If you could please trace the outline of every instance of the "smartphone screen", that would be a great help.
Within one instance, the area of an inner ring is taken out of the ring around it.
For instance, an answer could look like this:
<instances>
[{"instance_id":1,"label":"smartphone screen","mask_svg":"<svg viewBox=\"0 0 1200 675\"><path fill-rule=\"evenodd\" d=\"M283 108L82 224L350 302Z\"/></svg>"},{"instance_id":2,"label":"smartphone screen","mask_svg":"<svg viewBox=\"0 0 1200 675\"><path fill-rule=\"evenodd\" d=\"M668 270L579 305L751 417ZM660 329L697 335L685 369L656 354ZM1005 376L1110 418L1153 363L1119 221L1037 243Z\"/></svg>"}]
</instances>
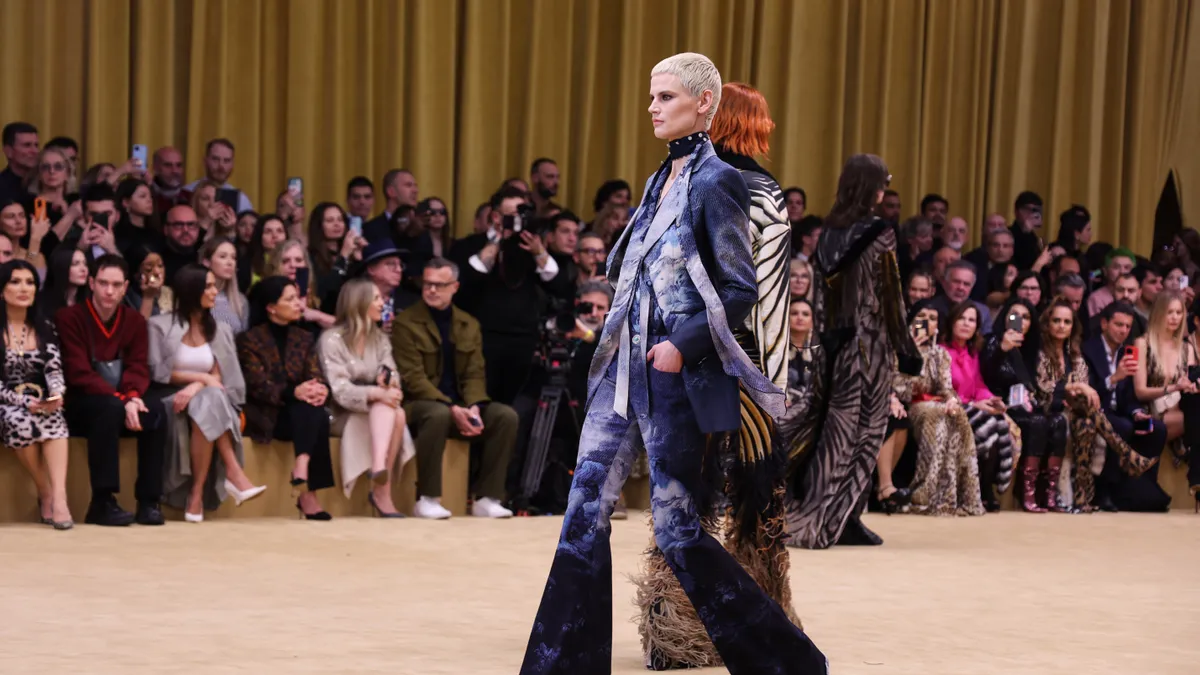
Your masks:
<instances>
[{"instance_id":1,"label":"smartphone screen","mask_svg":"<svg viewBox=\"0 0 1200 675\"><path fill-rule=\"evenodd\" d=\"M1186 275L1181 275L1179 279L1179 284L1181 290L1189 287L1189 277Z\"/></svg>"},{"instance_id":2,"label":"smartphone screen","mask_svg":"<svg viewBox=\"0 0 1200 675\"><path fill-rule=\"evenodd\" d=\"M1006 326L1007 330L1022 332L1023 328L1023 318L1019 315L1014 313L1007 316Z\"/></svg>"},{"instance_id":3,"label":"smartphone screen","mask_svg":"<svg viewBox=\"0 0 1200 675\"><path fill-rule=\"evenodd\" d=\"M238 208L239 198L239 191L231 188L219 188L216 192L216 198L218 202L228 206L236 213Z\"/></svg>"},{"instance_id":4,"label":"smartphone screen","mask_svg":"<svg viewBox=\"0 0 1200 675\"><path fill-rule=\"evenodd\" d=\"M303 206L303 183L301 178L297 177L288 178L287 189L293 199L294 204L297 206Z\"/></svg>"},{"instance_id":5,"label":"smartphone screen","mask_svg":"<svg viewBox=\"0 0 1200 675\"><path fill-rule=\"evenodd\" d=\"M131 157L140 162L140 168L144 170L148 165L148 151L147 146L140 144L134 144L132 147Z\"/></svg>"},{"instance_id":6,"label":"smartphone screen","mask_svg":"<svg viewBox=\"0 0 1200 675\"><path fill-rule=\"evenodd\" d=\"M356 236L361 237L362 235L363 221L361 217L357 216L350 216L349 221L349 230Z\"/></svg>"},{"instance_id":7,"label":"smartphone screen","mask_svg":"<svg viewBox=\"0 0 1200 675\"><path fill-rule=\"evenodd\" d=\"M307 297L310 278L310 271L308 267L304 267L296 269L296 276L295 280L301 297Z\"/></svg>"}]
</instances>

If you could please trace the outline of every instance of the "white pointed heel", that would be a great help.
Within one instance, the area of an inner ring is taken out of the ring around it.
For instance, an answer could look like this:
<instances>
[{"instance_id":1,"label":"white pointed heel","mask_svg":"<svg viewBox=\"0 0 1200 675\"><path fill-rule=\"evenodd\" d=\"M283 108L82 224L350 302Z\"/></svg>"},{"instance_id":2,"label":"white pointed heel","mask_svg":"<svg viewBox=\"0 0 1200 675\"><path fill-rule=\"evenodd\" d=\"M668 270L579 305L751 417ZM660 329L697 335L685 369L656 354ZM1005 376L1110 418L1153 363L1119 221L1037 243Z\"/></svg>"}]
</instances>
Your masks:
<instances>
[{"instance_id":1,"label":"white pointed heel","mask_svg":"<svg viewBox=\"0 0 1200 675\"><path fill-rule=\"evenodd\" d=\"M240 506L244 502L261 494L267 489L267 486L257 486L244 491L239 490L230 480L226 479L224 485L225 490L234 497L236 505Z\"/></svg>"},{"instance_id":2,"label":"white pointed heel","mask_svg":"<svg viewBox=\"0 0 1200 675\"><path fill-rule=\"evenodd\" d=\"M203 513L197 514L190 513L185 511L185 521L191 523L199 523L203 522L204 518Z\"/></svg>"}]
</instances>

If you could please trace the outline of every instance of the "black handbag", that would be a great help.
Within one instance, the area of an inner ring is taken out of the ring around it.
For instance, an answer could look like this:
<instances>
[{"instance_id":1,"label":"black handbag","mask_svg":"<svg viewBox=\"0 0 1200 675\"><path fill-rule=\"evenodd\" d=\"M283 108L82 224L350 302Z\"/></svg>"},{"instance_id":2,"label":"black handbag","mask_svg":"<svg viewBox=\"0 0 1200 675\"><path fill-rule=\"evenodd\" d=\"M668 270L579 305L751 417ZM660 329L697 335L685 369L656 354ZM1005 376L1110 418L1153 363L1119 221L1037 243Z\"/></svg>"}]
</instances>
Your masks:
<instances>
[{"instance_id":1,"label":"black handbag","mask_svg":"<svg viewBox=\"0 0 1200 675\"><path fill-rule=\"evenodd\" d=\"M92 337L92 330L90 322L88 326L89 339L88 344L89 360L93 368L101 377L106 382L116 391L120 392L120 385L123 374L123 360L119 358L107 361L96 360L94 353L94 340Z\"/></svg>"}]
</instances>

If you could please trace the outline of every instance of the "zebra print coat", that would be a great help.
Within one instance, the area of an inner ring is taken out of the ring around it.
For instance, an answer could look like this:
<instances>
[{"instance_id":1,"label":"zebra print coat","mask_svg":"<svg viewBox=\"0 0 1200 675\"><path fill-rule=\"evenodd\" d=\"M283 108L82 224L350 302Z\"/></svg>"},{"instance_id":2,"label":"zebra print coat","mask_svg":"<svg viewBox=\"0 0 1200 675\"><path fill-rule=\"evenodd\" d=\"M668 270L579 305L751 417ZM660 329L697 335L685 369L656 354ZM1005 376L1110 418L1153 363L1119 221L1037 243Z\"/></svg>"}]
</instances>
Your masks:
<instances>
[{"instance_id":1,"label":"zebra print coat","mask_svg":"<svg viewBox=\"0 0 1200 675\"><path fill-rule=\"evenodd\" d=\"M886 430L894 362L903 373L919 373L923 362L907 328L905 304L897 263L895 231L883 220L871 218L842 228L825 228L819 241L814 269L814 332L821 335L825 361L816 379L813 409L809 411L807 428L791 452L796 461L793 489L799 507L788 515L789 543L806 548L826 548L837 542L850 515L858 508L871 481L877 455Z\"/></svg>"}]
</instances>

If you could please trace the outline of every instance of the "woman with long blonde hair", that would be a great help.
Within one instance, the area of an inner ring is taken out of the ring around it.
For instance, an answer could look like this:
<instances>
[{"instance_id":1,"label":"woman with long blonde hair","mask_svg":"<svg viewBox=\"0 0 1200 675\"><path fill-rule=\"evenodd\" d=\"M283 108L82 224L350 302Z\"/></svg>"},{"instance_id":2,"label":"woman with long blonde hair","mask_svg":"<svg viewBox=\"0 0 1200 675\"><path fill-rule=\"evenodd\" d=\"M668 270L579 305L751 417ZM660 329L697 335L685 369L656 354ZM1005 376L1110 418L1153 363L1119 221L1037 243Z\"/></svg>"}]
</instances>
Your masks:
<instances>
[{"instance_id":1,"label":"woman with long blonde hair","mask_svg":"<svg viewBox=\"0 0 1200 675\"><path fill-rule=\"evenodd\" d=\"M1178 291L1164 289L1160 291L1151 310L1146 334L1135 342L1138 355L1137 370L1134 376L1135 394L1139 400L1148 403L1154 419L1165 426L1167 442L1178 460L1189 457L1188 482L1200 510L1200 459L1196 455L1200 448L1200 397L1193 367L1200 365L1195 343L1186 336L1186 312L1183 297Z\"/></svg>"},{"instance_id":2,"label":"woman with long blonde hair","mask_svg":"<svg viewBox=\"0 0 1200 675\"><path fill-rule=\"evenodd\" d=\"M382 319L383 299L373 282L362 278L349 281L342 287L338 300L336 324L320 336L319 351L328 383L334 417L332 435L341 437L341 475L345 495L349 496L358 477L366 472L374 483L367 499L380 517L402 517L391 499L391 485L403 465L415 452L410 439L406 438L406 416L401 404L403 400L399 374L392 353L390 340L378 325ZM396 462L404 448L404 461Z\"/></svg>"},{"instance_id":3,"label":"woman with long blonde hair","mask_svg":"<svg viewBox=\"0 0 1200 675\"><path fill-rule=\"evenodd\" d=\"M264 277L277 276L284 276L297 283L302 297L302 302L305 307L303 321L313 323L323 329L331 328L335 323L335 317L321 311L321 298L313 291L312 264L305 243L298 239L287 239L275 247L268 258ZM308 278L302 284L297 277L307 273ZM308 269L306 273L297 273L302 269Z\"/></svg>"}]
</instances>

